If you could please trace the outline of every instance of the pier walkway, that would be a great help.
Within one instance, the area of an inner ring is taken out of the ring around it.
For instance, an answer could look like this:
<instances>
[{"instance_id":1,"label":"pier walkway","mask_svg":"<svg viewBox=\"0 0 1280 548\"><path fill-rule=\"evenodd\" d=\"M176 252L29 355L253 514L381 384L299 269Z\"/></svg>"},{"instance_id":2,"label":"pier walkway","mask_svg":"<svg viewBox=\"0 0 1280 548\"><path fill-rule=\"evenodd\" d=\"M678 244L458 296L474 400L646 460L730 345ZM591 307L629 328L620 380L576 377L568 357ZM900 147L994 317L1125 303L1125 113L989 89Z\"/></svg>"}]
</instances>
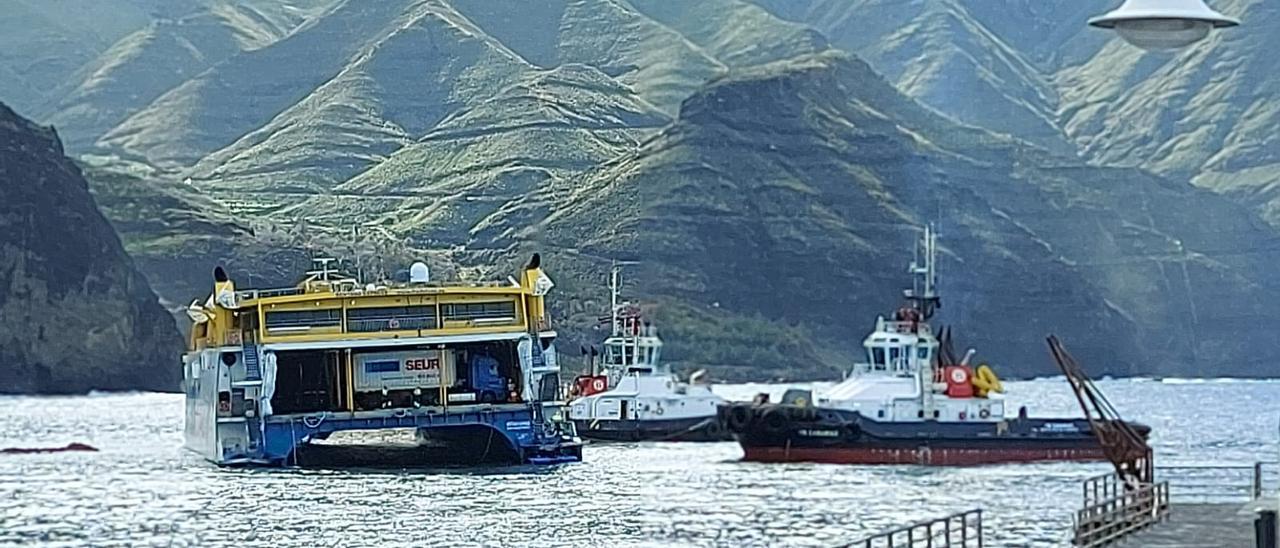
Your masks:
<instances>
[{"instance_id":1,"label":"pier walkway","mask_svg":"<svg viewBox=\"0 0 1280 548\"><path fill-rule=\"evenodd\" d=\"M1255 530L1262 511L1268 511L1268 521L1274 523L1275 512L1280 508L1280 499L1277 495L1277 469L1274 462L1257 462L1251 465L1216 464L1157 466L1155 470L1158 481L1130 489L1113 473L1088 479L1082 484L1083 508L1075 513L1073 545L1083 548L1099 548L1104 546L1166 548L1253 548L1259 546L1276 548L1274 532L1259 539Z\"/></svg>"},{"instance_id":2,"label":"pier walkway","mask_svg":"<svg viewBox=\"0 0 1280 548\"><path fill-rule=\"evenodd\" d=\"M1116 546L1127 547L1164 548L1251 548L1255 546L1254 521L1257 517L1252 504L1230 503L1196 503L1180 504L1171 504L1168 517L1162 522L1129 536Z\"/></svg>"}]
</instances>

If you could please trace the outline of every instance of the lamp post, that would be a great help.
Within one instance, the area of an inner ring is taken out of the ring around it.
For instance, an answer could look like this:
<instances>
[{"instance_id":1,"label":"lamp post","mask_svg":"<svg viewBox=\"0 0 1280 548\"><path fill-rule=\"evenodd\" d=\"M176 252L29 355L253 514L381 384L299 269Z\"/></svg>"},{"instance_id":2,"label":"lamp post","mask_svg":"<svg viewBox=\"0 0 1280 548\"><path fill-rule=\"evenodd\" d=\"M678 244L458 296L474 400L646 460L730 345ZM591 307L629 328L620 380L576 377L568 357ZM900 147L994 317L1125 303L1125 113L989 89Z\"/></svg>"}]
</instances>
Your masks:
<instances>
[{"instance_id":1,"label":"lamp post","mask_svg":"<svg viewBox=\"0 0 1280 548\"><path fill-rule=\"evenodd\" d=\"M1166 50L1183 48L1203 40L1213 29L1233 27L1241 24L1238 19L1228 17L1212 9L1202 0L1127 0L1118 8L1105 14L1091 18L1089 24L1096 27L1115 30L1126 42L1145 50Z\"/></svg>"}]
</instances>

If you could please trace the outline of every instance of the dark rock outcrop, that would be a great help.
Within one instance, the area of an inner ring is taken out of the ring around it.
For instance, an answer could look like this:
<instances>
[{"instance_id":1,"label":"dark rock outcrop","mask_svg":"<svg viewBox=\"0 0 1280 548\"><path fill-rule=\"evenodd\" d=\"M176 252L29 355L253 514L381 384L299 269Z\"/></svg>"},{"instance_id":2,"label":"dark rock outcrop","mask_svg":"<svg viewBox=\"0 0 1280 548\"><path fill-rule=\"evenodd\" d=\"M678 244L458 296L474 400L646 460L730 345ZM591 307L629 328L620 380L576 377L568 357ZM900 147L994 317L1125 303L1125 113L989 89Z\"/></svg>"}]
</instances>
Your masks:
<instances>
[{"instance_id":1,"label":"dark rock outcrop","mask_svg":"<svg viewBox=\"0 0 1280 548\"><path fill-rule=\"evenodd\" d=\"M91 390L175 390L179 388L181 343L172 318L163 310L145 279L134 267L110 224L100 213L79 169L65 155L55 131L34 125L0 103L0 393L79 393Z\"/></svg>"}]
</instances>

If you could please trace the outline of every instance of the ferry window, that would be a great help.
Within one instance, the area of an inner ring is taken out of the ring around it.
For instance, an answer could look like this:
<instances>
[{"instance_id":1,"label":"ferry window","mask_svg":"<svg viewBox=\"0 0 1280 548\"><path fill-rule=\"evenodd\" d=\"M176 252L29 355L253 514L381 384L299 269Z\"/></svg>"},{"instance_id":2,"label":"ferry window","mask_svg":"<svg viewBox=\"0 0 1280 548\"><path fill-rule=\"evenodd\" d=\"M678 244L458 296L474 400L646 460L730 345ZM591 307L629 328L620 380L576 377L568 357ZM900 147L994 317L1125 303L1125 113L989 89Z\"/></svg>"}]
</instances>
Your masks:
<instances>
[{"instance_id":1,"label":"ferry window","mask_svg":"<svg viewBox=\"0 0 1280 548\"><path fill-rule=\"evenodd\" d=\"M901 356L901 349L898 347L891 347L889 350L889 362L890 366L895 366L899 363Z\"/></svg>"},{"instance_id":2,"label":"ferry window","mask_svg":"<svg viewBox=\"0 0 1280 548\"><path fill-rule=\"evenodd\" d=\"M558 398L560 385L559 382L559 375L555 373L550 373L545 375L540 379L539 392L539 400L544 401L553 401Z\"/></svg>"},{"instance_id":3,"label":"ferry window","mask_svg":"<svg viewBox=\"0 0 1280 548\"><path fill-rule=\"evenodd\" d=\"M400 363L396 360L381 360L377 361L369 361L364 364L364 369L366 374L383 373L392 373L400 371Z\"/></svg>"},{"instance_id":4,"label":"ferry window","mask_svg":"<svg viewBox=\"0 0 1280 548\"><path fill-rule=\"evenodd\" d=\"M502 319L515 321L515 303L511 301L503 302L475 303L448 303L441 306L442 317L446 320L465 320Z\"/></svg>"},{"instance_id":5,"label":"ferry window","mask_svg":"<svg viewBox=\"0 0 1280 548\"><path fill-rule=\"evenodd\" d=\"M883 348L879 347L874 347L872 350L872 369L884 369L885 365L885 352Z\"/></svg>"},{"instance_id":6,"label":"ferry window","mask_svg":"<svg viewBox=\"0 0 1280 548\"><path fill-rule=\"evenodd\" d=\"M268 330L272 329L298 327L326 327L339 326L341 322L341 311L337 309L322 309L314 310L278 311L266 313L265 323Z\"/></svg>"},{"instance_id":7,"label":"ferry window","mask_svg":"<svg viewBox=\"0 0 1280 548\"><path fill-rule=\"evenodd\" d=\"M347 313L347 330L354 332L372 332L388 330L403 330L434 329L437 325L434 306L411 306L409 307L392 307L349 309Z\"/></svg>"},{"instance_id":8,"label":"ferry window","mask_svg":"<svg viewBox=\"0 0 1280 548\"><path fill-rule=\"evenodd\" d=\"M920 347L918 350L918 359L923 360L927 360L929 357L929 351L928 347Z\"/></svg>"}]
</instances>

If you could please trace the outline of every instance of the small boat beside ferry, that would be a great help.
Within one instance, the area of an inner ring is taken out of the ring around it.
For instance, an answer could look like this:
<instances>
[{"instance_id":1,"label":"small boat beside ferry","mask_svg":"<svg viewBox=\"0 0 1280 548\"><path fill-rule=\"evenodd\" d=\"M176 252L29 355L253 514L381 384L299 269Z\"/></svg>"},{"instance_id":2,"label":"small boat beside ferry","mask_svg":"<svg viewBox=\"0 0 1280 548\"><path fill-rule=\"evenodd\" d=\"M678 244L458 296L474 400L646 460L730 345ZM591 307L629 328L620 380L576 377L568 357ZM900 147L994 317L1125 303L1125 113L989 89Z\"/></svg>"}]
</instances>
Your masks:
<instances>
[{"instance_id":1,"label":"small boat beside ferry","mask_svg":"<svg viewBox=\"0 0 1280 548\"><path fill-rule=\"evenodd\" d=\"M712 392L709 384L700 381L705 377L698 372L687 382L681 381L661 359L662 343L655 326L644 320L639 307L629 302L620 302L620 271L614 267L610 278L611 312L608 319L612 334L603 342L602 371L597 371L593 359L591 374L576 378L570 388L569 416L582 438L606 441L732 441L731 437L716 418L717 407L727 401Z\"/></svg>"},{"instance_id":2,"label":"small boat beside ferry","mask_svg":"<svg viewBox=\"0 0 1280 548\"><path fill-rule=\"evenodd\" d=\"M914 287L905 292L909 305L897 311L891 319L877 318L873 331L862 342L867 362L855 365L844 380L823 391L789 390L779 403L758 402L725 404L719 407L718 418L743 447L745 460L767 462L811 461L824 463L958 465L1048 461L1102 461L1108 458L1086 418L1032 418L1023 407L1014 417L1007 416L1002 384L988 365L971 366L972 349L960 360L951 353L949 335L936 336L928 322L941 303L936 288L936 235L927 227L916 249L917 259L910 264ZM1149 427L1126 422L1145 439Z\"/></svg>"},{"instance_id":3,"label":"small boat beside ferry","mask_svg":"<svg viewBox=\"0 0 1280 548\"><path fill-rule=\"evenodd\" d=\"M555 340L544 298L554 285L542 270L536 254L517 280L475 283L432 281L426 264L414 263L407 283L365 283L340 275L326 258L295 288L240 291L222 268L215 270L213 293L203 305L194 301L187 311L193 321L187 353L183 357L186 403L185 446L215 464L304 465L311 444L341 431L411 430L425 462L551 464L581 461L581 444L571 424L558 419L562 410Z\"/></svg>"}]
</instances>

